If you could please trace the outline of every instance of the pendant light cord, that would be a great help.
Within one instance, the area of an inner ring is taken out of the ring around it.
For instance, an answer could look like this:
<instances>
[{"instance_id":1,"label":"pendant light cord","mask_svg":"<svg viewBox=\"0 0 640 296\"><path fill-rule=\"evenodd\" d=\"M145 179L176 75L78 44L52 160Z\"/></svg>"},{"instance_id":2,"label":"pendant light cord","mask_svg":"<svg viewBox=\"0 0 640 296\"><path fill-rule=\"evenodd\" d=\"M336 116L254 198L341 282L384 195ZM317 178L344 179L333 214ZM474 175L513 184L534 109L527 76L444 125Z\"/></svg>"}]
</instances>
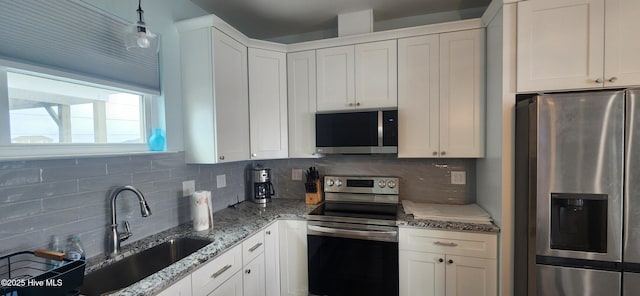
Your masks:
<instances>
[{"instance_id":1,"label":"pendant light cord","mask_svg":"<svg viewBox=\"0 0 640 296\"><path fill-rule=\"evenodd\" d=\"M140 22L144 23L143 18L143 14L144 12L141 7L141 0L139 0L139 6L137 10L137 11L139 15L139 22Z\"/></svg>"}]
</instances>

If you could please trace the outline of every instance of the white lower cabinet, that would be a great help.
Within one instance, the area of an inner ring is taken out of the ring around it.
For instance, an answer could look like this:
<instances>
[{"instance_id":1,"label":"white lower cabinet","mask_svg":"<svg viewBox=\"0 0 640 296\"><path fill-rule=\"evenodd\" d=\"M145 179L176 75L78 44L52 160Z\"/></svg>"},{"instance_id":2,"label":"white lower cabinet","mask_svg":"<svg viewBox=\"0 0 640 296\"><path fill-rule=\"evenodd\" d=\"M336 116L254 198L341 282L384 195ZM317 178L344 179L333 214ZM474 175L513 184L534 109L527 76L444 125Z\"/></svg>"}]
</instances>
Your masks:
<instances>
[{"instance_id":1,"label":"white lower cabinet","mask_svg":"<svg viewBox=\"0 0 640 296\"><path fill-rule=\"evenodd\" d=\"M207 296L243 296L243 276L242 272L236 272L233 276L213 291Z\"/></svg>"},{"instance_id":2,"label":"white lower cabinet","mask_svg":"<svg viewBox=\"0 0 640 296\"><path fill-rule=\"evenodd\" d=\"M205 296L209 295L229 279L242 268L242 246L236 246L226 252L192 273L191 277L192 281L192 291L194 296ZM242 281L242 276L239 277Z\"/></svg>"},{"instance_id":3,"label":"white lower cabinet","mask_svg":"<svg viewBox=\"0 0 640 296\"><path fill-rule=\"evenodd\" d=\"M161 292L156 295L158 296L191 296L192 294L191 275L188 275L188 276L182 279L166 289Z\"/></svg>"},{"instance_id":4,"label":"white lower cabinet","mask_svg":"<svg viewBox=\"0 0 640 296\"><path fill-rule=\"evenodd\" d=\"M457 295L490 296L497 295L497 236L493 234L468 233L405 228L400 228L399 237L399 272L400 284L399 291L401 296L432 296Z\"/></svg>"},{"instance_id":5,"label":"white lower cabinet","mask_svg":"<svg viewBox=\"0 0 640 296\"><path fill-rule=\"evenodd\" d=\"M265 257L263 252L253 260L244 266L243 271L243 280L244 296L266 296L265 279Z\"/></svg>"},{"instance_id":6,"label":"white lower cabinet","mask_svg":"<svg viewBox=\"0 0 640 296\"><path fill-rule=\"evenodd\" d=\"M265 242L264 252L265 264L265 292L266 296L280 296L280 264L279 241L279 227L280 221L276 221L267 227L264 232L265 236L264 242Z\"/></svg>"},{"instance_id":7,"label":"white lower cabinet","mask_svg":"<svg viewBox=\"0 0 640 296\"><path fill-rule=\"evenodd\" d=\"M286 296L294 295L307 296L308 292L307 248L306 225L306 221L298 220L282 220L279 227L280 237L280 264L281 286L281 295Z\"/></svg>"}]
</instances>

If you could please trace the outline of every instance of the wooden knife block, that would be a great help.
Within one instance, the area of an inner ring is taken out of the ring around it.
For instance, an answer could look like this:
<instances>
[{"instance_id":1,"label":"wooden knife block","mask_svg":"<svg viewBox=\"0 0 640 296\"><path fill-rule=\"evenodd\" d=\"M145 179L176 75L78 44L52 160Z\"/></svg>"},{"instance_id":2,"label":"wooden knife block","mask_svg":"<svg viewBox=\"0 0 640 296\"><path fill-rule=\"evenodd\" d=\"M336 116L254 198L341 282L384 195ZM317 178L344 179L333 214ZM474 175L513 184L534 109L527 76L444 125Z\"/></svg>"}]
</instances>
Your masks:
<instances>
[{"instance_id":1,"label":"wooden knife block","mask_svg":"<svg viewBox=\"0 0 640 296\"><path fill-rule=\"evenodd\" d=\"M323 201L323 198L321 185L320 180L315 180L317 192L313 193L305 193L305 196L306 204L310 204L313 205L318 204Z\"/></svg>"}]
</instances>

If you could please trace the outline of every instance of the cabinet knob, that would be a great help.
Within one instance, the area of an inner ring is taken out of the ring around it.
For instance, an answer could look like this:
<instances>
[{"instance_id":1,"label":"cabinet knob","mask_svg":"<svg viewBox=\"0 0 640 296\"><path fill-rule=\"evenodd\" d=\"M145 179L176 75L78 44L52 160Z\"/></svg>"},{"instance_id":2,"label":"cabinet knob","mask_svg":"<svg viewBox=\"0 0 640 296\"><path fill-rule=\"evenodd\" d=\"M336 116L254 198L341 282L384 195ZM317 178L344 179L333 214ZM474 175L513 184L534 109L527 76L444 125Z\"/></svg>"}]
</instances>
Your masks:
<instances>
[{"instance_id":1,"label":"cabinet knob","mask_svg":"<svg viewBox=\"0 0 640 296\"><path fill-rule=\"evenodd\" d=\"M612 83L616 82L618 79L618 78L614 76L615 77L611 77L608 81Z\"/></svg>"},{"instance_id":2,"label":"cabinet knob","mask_svg":"<svg viewBox=\"0 0 640 296\"><path fill-rule=\"evenodd\" d=\"M599 83L597 84L603 83L603 80L601 78L597 78L595 81L595 83Z\"/></svg>"},{"instance_id":3,"label":"cabinet knob","mask_svg":"<svg viewBox=\"0 0 640 296\"><path fill-rule=\"evenodd\" d=\"M251 270L250 269L246 269L245 272L246 274L250 274L251 272Z\"/></svg>"},{"instance_id":4,"label":"cabinet knob","mask_svg":"<svg viewBox=\"0 0 640 296\"><path fill-rule=\"evenodd\" d=\"M449 259L448 262L449 264L453 264L455 262L451 259Z\"/></svg>"},{"instance_id":5,"label":"cabinet knob","mask_svg":"<svg viewBox=\"0 0 640 296\"><path fill-rule=\"evenodd\" d=\"M353 106L353 103L349 103L348 106L351 106L349 107Z\"/></svg>"},{"instance_id":6,"label":"cabinet knob","mask_svg":"<svg viewBox=\"0 0 640 296\"><path fill-rule=\"evenodd\" d=\"M438 152L437 151L433 151L432 155L437 156L438 154Z\"/></svg>"},{"instance_id":7,"label":"cabinet knob","mask_svg":"<svg viewBox=\"0 0 640 296\"><path fill-rule=\"evenodd\" d=\"M356 106L360 106L361 104L362 103L358 102L357 101Z\"/></svg>"},{"instance_id":8,"label":"cabinet knob","mask_svg":"<svg viewBox=\"0 0 640 296\"><path fill-rule=\"evenodd\" d=\"M445 261L444 260L443 258L439 258L438 261L439 262L441 263Z\"/></svg>"},{"instance_id":9,"label":"cabinet knob","mask_svg":"<svg viewBox=\"0 0 640 296\"><path fill-rule=\"evenodd\" d=\"M271 231L266 231L265 233L268 235L272 234L271 233Z\"/></svg>"},{"instance_id":10,"label":"cabinet knob","mask_svg":"<svg viewBox=\"0 0 640 296\"><path fill-rule=\"evenodd\" d=\"M221 160L224 160L226 158L223 156L219 156L220 161Z\"/></svg>"},{"instance_id":11,"label":"cabinet knob","mask_svg":"<svg viewBox=\"0 0 640 296\"><path fill-rule=\"evenodd\" d=\"M316 152L312 152L311 155L316 155Z\"/></svg>"},{"instance_id":12,"label":"cabinet knob","mask_svg":"<svg viewBox=\"0 0 640 296\"><path fill-rule=\"evenodd\" d=\"M253 152L252 157L257 157L257 155L258 154L254 153Z\"/></svg>"},{"instance_id":13,"label":"cabinet knob","mask_svg":"<svg viewBox=\"0 0 640 296\"><path fill-rule=\"evenodd\" d=\"M446 151L441 151L440 155L441 154L442 155L446 155Z\"/></svg>"}]
</instances>

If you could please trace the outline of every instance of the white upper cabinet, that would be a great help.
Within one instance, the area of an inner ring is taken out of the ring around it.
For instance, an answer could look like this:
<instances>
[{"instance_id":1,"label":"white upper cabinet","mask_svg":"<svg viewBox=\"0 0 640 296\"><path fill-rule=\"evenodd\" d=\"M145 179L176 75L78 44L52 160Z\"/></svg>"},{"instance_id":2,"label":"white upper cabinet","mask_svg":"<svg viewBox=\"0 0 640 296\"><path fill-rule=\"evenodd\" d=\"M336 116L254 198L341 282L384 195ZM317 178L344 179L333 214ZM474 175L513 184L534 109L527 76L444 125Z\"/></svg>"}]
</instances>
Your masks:
<instances>
[{"instance_id":1,"label":"white upper cabinet","mask_svg":"<svg viewBox=\"0 0 640 296\"><path fill-rule=\"evenodd\" d=\"M356 82L355 104L357 108L376 108L397 107L397 49L396 40L389 40L387 41L359 44L355 45L355 84Z\"/></svg>"},{"instance_id":2,"label":"white upper cabinet","mask_svg":"<svg viewBox=\"0 0 640 296\"><path fill-rule=\"evenodd\" d=\"M605 48L604 83L605 87L640 85L640 40L639 36L640 28L640 1L636 0L606 0L605 5Z\"/></svg>"},{"instance_id":3,"label":"white upper cabinet","mask_svg":"<svg viewBox=\"0 0 640 296\"><path fill-rule=\"evenodd\" d=\"M316 50L310 50L308 51L289 53L287 56L287 73L288 101L289 141L289 158L302 158L317 157L315 150L315 126L316 100Z\"/></svg>"},{"instance_id":4,"label":"white upper cabinet","mask_svg":"<svg viewBox=\"0 0 640 296\"><path fill-rule=\"evenodd\" d=\"M359 108L366 109L386 108L397 106L397 49L395 40L382 41L321 49L317 50L317 111L347 110Z\"/></svg>"},{"instance_id":5,"label":"white upper cabinet","mask_svg":"<svg viewBox=\"0 0 640 296\"><path fill-rule=\"evenodd\" d=\"M182 86L185 153L186 163L213 163L245 160L249 159L249 123L247 77L247 48L243 45L215 28L201 28L180 33L181 51Z\"/></svg>"},{"instance_id":6,"label":"white upper cabinet","mask_svg":"<svg viewBox=\"0 0 640 296\"><path fill-rule=\"evenodd\" d=\"M640 29L640 1L634 0L537 0L520 2L518 8L517 88L519 92L597 88L640 84L640 43L639 38L632 38Z\"/></svg>"},{"instance_id":7,"label":"white upper cabinet","mask_svg":"<svg viewBox=\"0 0 640 296\"><path fill-rule=\"evenodd\" d=\"M484 29L470 30L400 39L398 45L398 79L399 87L398 91L399 131L398 157L484 157Z\"/></svg>"},{"instance_id":8,"label":"white upper cabinet","mask_svg":"<svg viewBox=\"0 0 640 296\"><path fill-rule=\"evenodd\" d=\"M342 46L317 50L317 111L341 110L353 108L355 100L355 89L354 74L355 70L354 65L354 46Z\"/></svg>"},{"instance_id":9,"label":"white upper cabinet","mask_svg":"<svg viewBox=\"0 0 640 296\"><path fill-rule=\"evenodd\" d=\"M284 158L288 157L287 97L286 53L249 48L249 93L250 129L251 159L263 159Z\"/></svg>"}]
</instances>

